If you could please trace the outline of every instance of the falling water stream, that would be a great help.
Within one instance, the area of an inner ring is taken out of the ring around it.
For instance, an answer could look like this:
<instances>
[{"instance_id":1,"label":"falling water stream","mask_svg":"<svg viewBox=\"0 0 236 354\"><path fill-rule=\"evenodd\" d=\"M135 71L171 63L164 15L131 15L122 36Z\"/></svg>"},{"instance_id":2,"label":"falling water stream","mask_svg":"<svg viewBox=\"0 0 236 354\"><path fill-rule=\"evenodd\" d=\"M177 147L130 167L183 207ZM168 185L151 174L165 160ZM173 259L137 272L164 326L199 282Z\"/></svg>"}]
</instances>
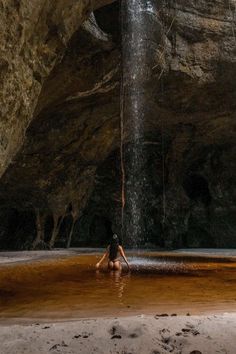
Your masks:
<instances>
[{"instance_id":1,"label":"falling water stream","mask_svg":"<svg viewBox=\"0 0 236 354\"><path fill-rule=\"evenodd\" d=\"M158 81L159 75L157 68L157 61L158 49L162 40L162 31L159 20L157 4L159 3L155 0L129 0L121 2L122 54L121 106L121 159L122 181L122 233L126 245L138 248L148 242L147 221L145 217L153 202L152 197L152 187L149 176L150 174L149 157L150 151L147 147L147 132L151 130L148 126L150 117L156 117L156 108L153 102L153 83ZM159 137L160 143L155 142L159 154L163 156L163 137ZM163 175L164 169L162 164L159 175ZM162 177L161 183L165 184Z\"/></svg>"},{"instance_id":2,"label":"falling water stream","mask_svg":"<svg viewBox=\"0 0 236 354\"><path fill-rule=\"evenodd\" d=\"M152 69L155 63L156 48L158 44L155 28L158 28L155 3L155 0L129 0L125 1L121 1L122 45L122 67L121 102L121 159L123 180L122 197L122 221L126 244L137 248L143 241L145 230L142 224L144 211L146 203L147 176L147 172L144 167L147 159L146 152L144 147L146 114L150 113L150 102L147 95L147 89L153 73ZM124 148L123 144L124 138L129 142Z\"/></svg>"}]
</instances>

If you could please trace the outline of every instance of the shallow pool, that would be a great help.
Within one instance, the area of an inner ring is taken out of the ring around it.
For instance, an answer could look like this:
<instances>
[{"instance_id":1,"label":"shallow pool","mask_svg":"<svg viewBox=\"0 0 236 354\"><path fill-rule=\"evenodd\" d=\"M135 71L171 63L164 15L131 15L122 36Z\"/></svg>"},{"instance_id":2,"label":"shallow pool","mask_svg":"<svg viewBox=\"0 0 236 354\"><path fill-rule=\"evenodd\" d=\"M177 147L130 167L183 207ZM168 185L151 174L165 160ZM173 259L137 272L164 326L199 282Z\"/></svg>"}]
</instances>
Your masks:
<instances>
[{"instance_id":1,"label":"shallow pool","mask_svg":"<svg viewBox=\"0 0 236 354\"><path fill-rule=\"evenodd\" d=\"M148 313L161 314L188 314L231 312L236 311L236 257L228 257L196 255L180 253L173 253L143 252L139 254L127 254L131 265L131 273L127 272L124 264L122 273L108 272L105 267L97 272L94 266L101 255L95 254L84 254L58 259L35 261L9 265L2 265L0 269L0 318L55 318L53 319L104 316L113 316Z\"/></svg>"}]
</instances>

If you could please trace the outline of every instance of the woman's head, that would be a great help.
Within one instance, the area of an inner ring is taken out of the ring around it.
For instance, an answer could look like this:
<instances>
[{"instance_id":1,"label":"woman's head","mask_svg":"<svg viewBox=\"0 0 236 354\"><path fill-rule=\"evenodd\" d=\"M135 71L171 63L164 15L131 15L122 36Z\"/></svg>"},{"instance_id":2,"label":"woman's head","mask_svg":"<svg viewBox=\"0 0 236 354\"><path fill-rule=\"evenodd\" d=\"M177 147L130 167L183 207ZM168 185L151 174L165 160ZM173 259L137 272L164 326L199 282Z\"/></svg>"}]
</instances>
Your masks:
<instances>
[{"instance_id":1,"label":"woman's head","mask_svg":"<svg viewBox=\"0 0 236 354\"><path fill-rule=\"evenodd\" d=\"M119 241L117 234L113 234L112 239L112 240L116 240L118 243Z\"/></svg>"},{"instance_id":2,"label":"woman's head","mask_svg":"<svg viewBox=\"0 0 236 354\"><path fill-rule=\"evenodd\" d=\"M119 239L117 235L115 234L114 233L111 239L110 244L111 245L119 245Z\"/></svg>"}]
</instances>

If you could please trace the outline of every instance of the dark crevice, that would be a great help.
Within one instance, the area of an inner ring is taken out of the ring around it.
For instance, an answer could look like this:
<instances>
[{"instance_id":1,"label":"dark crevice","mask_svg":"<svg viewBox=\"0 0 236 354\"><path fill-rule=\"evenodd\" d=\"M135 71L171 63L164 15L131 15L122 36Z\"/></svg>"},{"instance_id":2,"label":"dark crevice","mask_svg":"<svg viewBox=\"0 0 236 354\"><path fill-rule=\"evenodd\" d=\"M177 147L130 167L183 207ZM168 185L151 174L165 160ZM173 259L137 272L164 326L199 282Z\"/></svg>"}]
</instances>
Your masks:
<instances>
[{"instance_id":1,"label":"dark crevice","mask_svg":"<svg viewBox=\"0 0 236 354\"><path fill-rule=\"evenodd\" d=\"M94 13L98 26L106 33L111 35L114 42L120 42L121 38L120 27L120 25L119 2L118 1L103 7L95 11Z\"/></svg>"},{"instance_id":2,"label":"dark crevice","mask_svg":"<svg viewBox=\"0 0 236 354\"><path fill-rule=\"evenodd\" d=\"M205 177L202 176L198 174L191 174L187 176L186 176L183 182L183 187L187 195L191 200L196 201L200 201L207 206L211 203L211 197L209 189L208 182Z\"/></svg>"}]
</instances>

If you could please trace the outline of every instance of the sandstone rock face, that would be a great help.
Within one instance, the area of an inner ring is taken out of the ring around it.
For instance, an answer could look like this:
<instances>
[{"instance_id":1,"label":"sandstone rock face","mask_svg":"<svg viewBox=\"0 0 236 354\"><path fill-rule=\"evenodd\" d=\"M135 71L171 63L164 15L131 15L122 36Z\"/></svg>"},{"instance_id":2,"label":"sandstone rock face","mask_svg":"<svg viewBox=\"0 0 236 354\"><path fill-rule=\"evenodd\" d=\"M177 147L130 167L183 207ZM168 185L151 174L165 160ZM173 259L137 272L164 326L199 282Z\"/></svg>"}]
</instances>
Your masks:
<instances>
[{"instance_id":1,"label":"sandstone rock face","mask_svg":"<svg viewBox=\"0 0 236 354\"><path fill-rule=\"evenodd\" d=\"M32 119L34 110L44 81L47 78L55 64L60 61L64 54L68 43L71 37L91 11L94 8L110 1L98 1L94 4L88 0L77 1L73 0L66 1L60 0L55 3L51 1L36 0L30 2L26 0L24 1L13 0L8 2L4 1L0 2L1 15L0 22L1 37L0 60L1 99L0 152L0 177L24 142L25 132Z\"/></svg>"},{"instance_id":2,"label":"sandstone rock face","mask_svg":"<svg viewBox=\"0 0 236 354\"><path fill-rule=\"evenodd\" d=\"M0 248L50 247L55 244L65 246L74 245L105 244L111 231L111 224L119 234L121 209L120 141L120 91L121 63L120 30L118 4L106 5L110 1L57 1L56 6L50 1L33 0L33 2L13 0L7 3L0 1L1 12L0 91L1 98L0 139L0 221ZM236 89L235 84L236 64L235 13L236 1L158 1L152 0L158 10L153 14L159 27L154 29L155 50L152 54L153 65L145 92L147 107L143 138L147 159L143 161L142 169L147 171L147 185L142 228L144 236L142 244L164 247L236 247L235 222L235 137L236 133L235 116ZM132 127L126 119L124 148L127 152L132 144ZM130 172L127 160L126 177ZM91 15L92 6L98 9Z\"/></svg>"},{"instance_id":3,"label":"sandstone rock face","mask_svg":"<svg viewBox=\"0 0 236 354\"><path fill-rule=\"evenodd\" d=\"M118 53L110 37L101 31L94 21L93 17L84 22L91 10L109 1L100 1L93 4L89 1L72 1L63 6L63 2L57 2L58 10L51 6L51 2L39 2L37 14L28 14L26 17L33 22L29 30L32 41L24 40L26 51L32 55L32 59L25 59L26 65L22 59L24 47L19 55L17 49L11 49L14 55L15 65L2 82L4 86L2 92L9 100L9 105L20 105L25 113L20 115L15 113L6 115L6 120L1 119L2 135L2 141L9 141L2 148L1 154L2 172L6 171L1 180L2 209L15 207L19 210L35 210L42 223L48 213L53 215L55 223L66 211L69 203L73 204L76 218L78 209L82 210L84 204L87 200L93 183L96 164L109 150L114 138L111 134L106 143L107 128L111 130L114 124L108 120L110 115L118 114L118 104L110 105L106 116L103 115L106 110L102 94L110 91L109 82L117 74ZM27 72L35 89L29 92L23 82L20 90L11 91L11 96L7 95L11 81L19 84ZM89 117L96 121L97 129L103 125L102 131L90 142L94 126L87 121ZM48 58L39 56L38 49L43 45L52 57L50 62ZM26 2L20 5L20 13L30 11L33 4ZM99 151L92 148L97 141L105 140ZM7 110L7 101L2 97L2 109ZM5 33L9 32L10 24L3 24ZM111 83L111 90L117 86L117 82ZM34 27L34 20L38 23L38 31ZM78 147L85 141L83 151ZM32 62L36 64L33 68L28 68ZM42 79L38 80L44 69L44 75ZM18 77L18 70L21 70L22 76ZM98 96L93 103L93 95ZM61 28L63 35L57 32ZM57 119L59 110L61 119ZM22 102L22 95L27 98ZM62 103L70 109L63 108ZM48 37L52 32L52 40ZM56 24L52 21L51 16L55 20ZM27 107L23 104L27 100ZM101 120L96 117L100 114ZM105 97L105 102L110 98ZM7 10L5 14L8 20ZM16 46L20 45L16 40Z\"/></svg>"}]
</instances>

